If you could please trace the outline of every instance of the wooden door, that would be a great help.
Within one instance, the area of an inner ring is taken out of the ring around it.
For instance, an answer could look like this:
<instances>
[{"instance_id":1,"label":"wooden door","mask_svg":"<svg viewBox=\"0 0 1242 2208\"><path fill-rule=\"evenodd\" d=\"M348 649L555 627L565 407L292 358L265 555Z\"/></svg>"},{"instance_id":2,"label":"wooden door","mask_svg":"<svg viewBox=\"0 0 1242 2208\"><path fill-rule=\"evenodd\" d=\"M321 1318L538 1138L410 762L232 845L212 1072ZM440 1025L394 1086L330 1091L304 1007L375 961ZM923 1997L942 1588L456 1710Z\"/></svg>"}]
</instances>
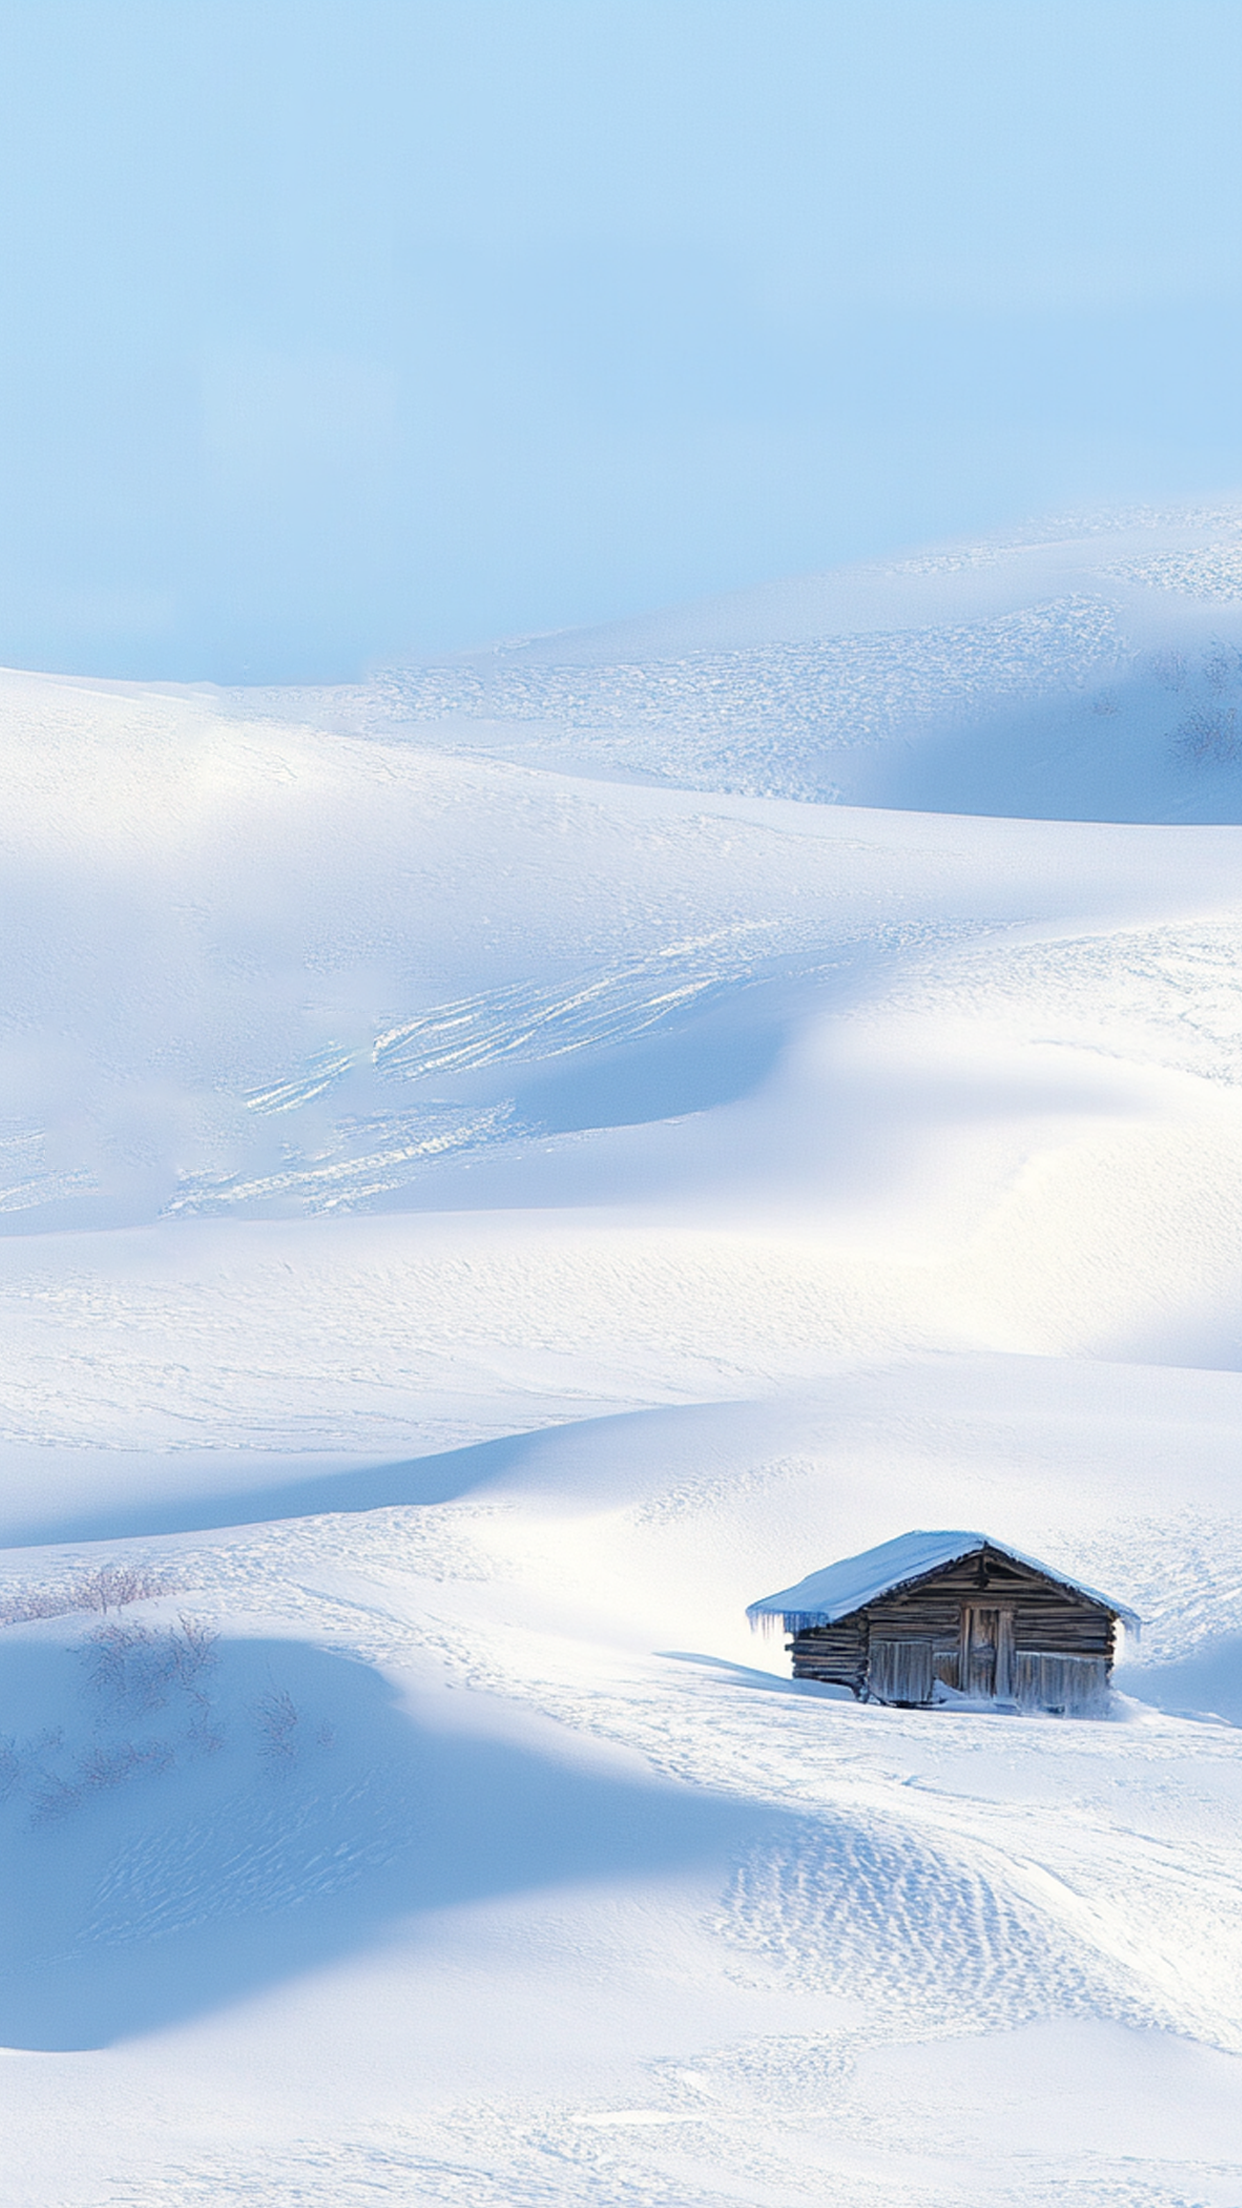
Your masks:
<instances>
[{"instance_id":1,"label":"wooden door","mask_svg":"<svg viewBox=\"0 0 1242 2208\"><path fill-rule=\"evenodd\" d=\"M969 1603L963 1606L960 1663L961 1690L975 1698L1004 1700L1011 1694L1014 1663L1014 1620L1012 1604Z\"/></svg>"},{"instance_id":2,"label":"wooden door","mask_svg":"<svg viewBox=\"0 0 1242 2208\"><path fill-rule=\"evenodd\" d=\"M997 1665L1000 1636L1000 1613L997 1607L971 1604L966 1611L965 1660L963 1684L965 1692L975 1698L995 1698L997 1687Z\"/></svg>"}]
</instances>

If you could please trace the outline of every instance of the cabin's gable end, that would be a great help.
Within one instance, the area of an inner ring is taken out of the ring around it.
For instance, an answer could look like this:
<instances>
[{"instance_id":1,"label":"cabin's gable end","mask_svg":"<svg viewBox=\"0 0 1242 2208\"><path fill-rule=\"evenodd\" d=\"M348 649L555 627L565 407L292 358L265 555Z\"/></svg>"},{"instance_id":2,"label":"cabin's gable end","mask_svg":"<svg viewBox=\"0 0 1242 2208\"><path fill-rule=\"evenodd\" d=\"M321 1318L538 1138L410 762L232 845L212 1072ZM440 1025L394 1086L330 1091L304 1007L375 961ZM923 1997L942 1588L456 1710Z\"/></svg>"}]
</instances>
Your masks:
<instances>
[{"instance_id":1,"label":"cabin's gable end","mask_svg":"<svg viewBox=\"0 0 1242 2208\"><path fill-rule=\"evenodd\" d=\"M1095 1711L1105 1705L1114 1649L1114 1614L1106 1605L999 1549L990 1548L925 1574L917 1583L891 1592L867 1607L869 1655L864 1691L868 1699L919 1706L933 1700L938 1686L974 1699L1017 1703L1019 1707Z\"/></svg>"}]
</instances>

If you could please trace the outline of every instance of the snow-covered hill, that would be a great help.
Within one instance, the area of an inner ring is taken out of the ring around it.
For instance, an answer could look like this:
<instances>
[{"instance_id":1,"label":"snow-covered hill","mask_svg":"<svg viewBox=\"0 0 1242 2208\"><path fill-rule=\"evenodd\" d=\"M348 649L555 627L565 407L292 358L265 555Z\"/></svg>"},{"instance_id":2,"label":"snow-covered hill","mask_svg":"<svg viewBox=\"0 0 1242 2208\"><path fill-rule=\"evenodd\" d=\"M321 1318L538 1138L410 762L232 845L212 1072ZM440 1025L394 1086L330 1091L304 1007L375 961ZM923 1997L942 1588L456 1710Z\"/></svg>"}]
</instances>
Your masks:
<instances>
[{"instance_id":1,"label":"snow-covered hill","mask_svg":"<svg viewBox=\"0 0 1242 2208\"><path fill-rule=\"evenodd\" d=\"M543 639L334 693L176 693L17 674L3 678L5 917L0 1563L0 1843L9 1908L0 2012L10 2197L24 2208L244 2202L323 2208L374 2200L608 2206L1236 2203L1242 2196L1242 961L1242 508L1066 526L800 584L591 636ZM749 1599L915 1525L978 1525L1107 1589L1147 1621L1108 1722L891 1712L790 1683L780 1645L748 1634Z\"/></svg>"},{"instance_id":2,"label":"snow-covered hill","mask_svg":"<svg viewBox=\"0 0 1242 2208\"><path fill-rule=\"evenodd\" d=\"M1065 516L1012 536L947 546L895 561L810 577L603 629L518 640L441 664L387 669L363 686L335 691L232 694L235 708L307 715L328 726L660 784L825 802L1027 817L1135 821L1236 821L1242 807L1242 500L1205 508Z\"/></svg>"}]
</instances>

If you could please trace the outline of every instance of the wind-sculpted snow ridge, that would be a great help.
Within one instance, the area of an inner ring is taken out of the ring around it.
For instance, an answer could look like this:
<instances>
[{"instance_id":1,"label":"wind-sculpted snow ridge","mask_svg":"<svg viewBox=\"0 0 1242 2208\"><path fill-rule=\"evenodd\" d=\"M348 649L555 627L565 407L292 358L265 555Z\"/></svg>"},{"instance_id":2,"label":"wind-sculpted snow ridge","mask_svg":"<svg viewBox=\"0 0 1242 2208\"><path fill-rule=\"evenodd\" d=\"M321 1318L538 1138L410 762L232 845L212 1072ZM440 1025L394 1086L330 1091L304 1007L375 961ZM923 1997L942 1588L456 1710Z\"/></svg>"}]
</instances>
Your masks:
<instances>
[{"instance_id":1,"label":"wind-sculpted snow ridge","mask_svg":"<svg viewBox=\"0 0 1242 2208\"><path fill-rule=\"evenodd\" d=\"M672 781L703 778L722 790L823 801L842 794L832 775L837 752L876 746L924 724L1082 687L1121 666L1126 654L1110 607L1078 595L989 621L888 634L873 633L647 662L592 666L495 662L391 672L374 682L375 705L396 724L420 725L444 720L537 723L579 746L588 759L596 742L615 763Z\"/></svg>"},{"instance_id":2,"label":"wind-sculpted snow ridge","mask_svg":"<svg viewBox=\"0 0 1242 2208\"><path fill-rule=\"evenodd\" d=\"M1224 1731L1213 1778L1201 1764L1196 1791L1167 1822L1148 1807L1142 1832L1127 1828L1122 1804L1140 1767L1162 1766L1175 1789L1184 1749L1174 1727L1133 1741L1124 1725L1097 1723L1090 1741L1040 1720L1004 1748L1005 1777L976 1765L978 1787L965 1785L972 1757L994 1744L967 1731L925 1742L900 1719L884 1734L860 1733L851 1703L820 1703L787 1691L761 1709L720 1670L689 1685L554 1681L514 1635L508 1681L569 1722L642 1747L661 1771L778 1805L796 1820L759 1838L735 1868L712 1928L742 1949L768 1957L794 1985L864 2001L888 2033L1014 2030L1039 2018L1088 2015L1140 2028L1181 2031L1242 2055L1242 2014L1236 1996L1242 1953L1241 1857L1226 1807L1238 1774L1238 1735ZM1084 1801L1057 1778L1059 1763L1075 1772L1076 1751L1090 1759L1094 1790ZM683 1697L712 1712L711 1738L693 1735L678 1719ZM457 1641L456 1659L481 1685L489 1672Z\"/></svg>"},{"instance_id":3,"label":"wind-sculpted snow ridge","mask_svg":"<svg viewBox=\"0 0 1242 2208\"><path fill-rule=\"evenodd\" d=\"M28 1210L81 1191L93 1190L99 1185L94 1175L86 1169L57 1170L49 1167L46 1156L47 1136L41 1129L24 1129L0 1138L0 1213Z\"/></svg>"},{"instance_id":4,"label":"wind-sculpted snow ridge","mask_svg":"<svg viewBox=\"0 0 1242 2208\"><path fill-rule=\"evenodd\" d=\"M241 1101L257 1120L285 1119L316 1105L361 1072L387 1087L443 1083L493 1067L535 1067L591 1052L615 1051L676 1029L696 1013L793 982L820 983L862 957L883 959L930 947L926 929L884 924L834 945L817 944L803 924L773 919L746 922L662 948L647 957L554 983L517 982L428 1008L379 1032L369 1049L344 1050L333 1043L314 1053L296 1071L248 1092ZM313 1214L359 1208L406 1186L429 1167L454 1157L464 1162L539 1137L540 1123L511 1094L475 1107L426 1099L402 1110L344 1114L325 1133L316 1114L317 1146L306 1150L287 1140L278 1171L184 1174L162 1216L203 1216L271 1206ZM962 930L932 931L956 940ZM647 1116L661 1116L657 1100Z\"/></svg>"},{"instance_id":5,"label":"wind-sculpted snow ridge","mask_svg":"<svg viewBox=\"0 0 1242 2208\"><path fill-rule=\"evenodd\" d=\"M293 1114L326 1096L362 1064L383 1079L411 1085L514 1062L533 1064L636 1041L732 990L756 986L787 928L756 922L668 948L619 968L578 977L566 984L517 983L437 1006L379 1032L369 1052L323 1048L295 1074L245 1096L246 1110L261 1118ZM528 1138L539 1130L522 1119L513 1097L480 1108L425 1102L404 1111L345 1116L334 1124L328 1145L307 1156L289 1145L287 1162L277 1173L185 1176L163 1215L207 1215L277 1202L313 1214L356 1208L404 1186L429 1164L454 1155L468 1157Z\"/></svg>"},{"instance_id":6,"label":"wind-sculpted snow ridge","mask_svg":"<svg viewBox=\"0 0 1242 2208\"><path fill-rule=\"evenodd\" d=\"M1233 505L1061 517L1017 532L770 586L604 628L514 640L439 663L390 668L340 690L227 693L223 710L309 721L370 736L678 787L800 800L1041 818L1108 820L1236 820L1242 813L1239 649L1242 644L1242 513Z\"/></svg>"},{"instance_id":7,"label":"wind-sculpted snow ridge","mask_svg":"<svg viewBox=\"0 0 1242 2208\"><path fill-rule=\"evenodd\" d=\"M481 1109L428 1105L404 1113L345 1118L335 1124L328 1146L307 1157L290 1148L287 1162L277 1173L183 1176L177 1192L163 1208L162 1217L208 1216L273 1204L313 1215L356 1209L405 1186L426 1164L452 1156L476 1154L525 1134L509 1101ZM293 1080L271 1092L284 1100L266 1108L276 1111L295 1110L325 1092L328 1082L316 1088L311 1081Z\"/></svg>"},{"instance_id":8,"label":"wind-sculpted snow ridge","mask_svg":"<svg viewBox=\"0 0 1242 2208\"><path fill-rule=\"evenodd\" d=\"M620 969L578 977L566 987L522 983L435 1008L378 1036L371 1057L379 1071L413 1081L517 1059L542 1062L578 1051L630 1041L706 1002L725 989L759 981L765 964L795 932L779 923L756 921L664 949Z\"/></svg>"},{"instance_id":9,"label":"wind-sculpted snow ridge","mask_svg":"<svg viewBox=\"0 0 1242 2208\"><path fill-rule=\"evenodd\" d=\"M1176 2028L1173 2016L1135 1977L1086 1952L1075 1931L1023 1892L1003 1858L993 1863L870 1811L851 1816L840 1812L807 1822L789 1839L759 1845L735 1872L718 1922L723 1935L741 1946L774 1958L797 1982L868 2002L889 2024L950 2031L1009 2030L1049 2016L1088 2014L1146 2028Z\"/></svg>"},{"instance_id":10,"label":"wind-sculpted snow ridge","mask_svg":"<svg viewBox=\"0 0 1242 2208\"><path fill-rule=\"evenodd\" d=\"M379 1033L369 1051L343 1051L331 1045L316 1053L296 1075L246 1094L246 1108L260 1116L288 1113L326 1094L366 1059L381 1073L413 1082L515 1060L537 1063L575 1052L633 1040L707 1000L728 986L762 978L763 963L798 936L785 922L753 921L666 947L629 964L581 975L562 983L519 982L432 1007Z\"/></svg>"},{"instance_id":11,"label":"wind-sculpted snow ridge","mask_svg":"<svg viewBox=\"0 0 1242 2208\"><path fill-rule=\"evenodd\" d=\"M940 1016L984 1022L993 1035L1008 1027L1043 1043L1105 1053L1119 1061L1157 1065L1229 1087L1242 1085L1242 964L1237 921L1154 928L1129 928L1048 942L1008 942L975 946L967 954L948 944L934 967L928 960L913 987L899 977L882 997L878 993L863 1016Z\"/></svg>"},{"instance_id":12,"label":"wind-sculpted snow ridge","mask_svg":"<svg viewBox=\"0 0 1242 2208\"><path fill-rule=\"evenodd\" d=\"M1170 552L1116 562L1102 569L1104 575L1178 593L1192 599L1232 602L1242 598L1242 545L1223 545L1182 552Z\"/></svg>"},{"instance_id":13,"label":"wind-sculpted snow ridge","mask_svg":"<svg viewBox=\"0 0 1242 2208\"><path fill-rule=\"evenodd\" d=\"M267 1915L342 1893L394 1861L409 1843L416 1807L411 1801L408 1774L396 1766L379 1766L339 1788L321 1785L290 1800L246 1786L214 1808L151 1830L108 1864L93 1893L92 1911L77 1934L81 1947L130 1947L218 1921ZM273 1752L292 1758L292 1745Z\"/></svg>"}]
</instances>

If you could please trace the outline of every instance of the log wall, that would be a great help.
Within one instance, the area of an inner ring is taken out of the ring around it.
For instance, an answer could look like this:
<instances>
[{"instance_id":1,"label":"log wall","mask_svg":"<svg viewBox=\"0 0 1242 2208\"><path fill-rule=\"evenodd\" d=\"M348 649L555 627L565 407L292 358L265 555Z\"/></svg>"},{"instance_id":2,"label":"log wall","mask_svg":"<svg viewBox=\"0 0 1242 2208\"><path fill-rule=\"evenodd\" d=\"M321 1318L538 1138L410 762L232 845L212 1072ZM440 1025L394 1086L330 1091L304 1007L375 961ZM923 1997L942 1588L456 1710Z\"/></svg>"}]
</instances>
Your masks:
<instances>
[{"instance_id":1,"label":"log wall","mask_svg":"<svg viewBox=\"0 0 1242 2208\"><path fill-rule=\"evenodd\" d=\"M1113 1619L1106 1609L1055 1585L1032 1570L986 1551L979 1557L971 1557L907 1593L887 1597L867 1608L872 1633L886 1638L912 1633L931 1638L938 1652L948 1654L960 1639L962 1603L996 1604L1012 1611L1014 1651L1101 1656L1111 1661L1113 1649Z\"/></svg>"},{"instance_id":2,"label":"log wall","mask_svg":"<svg viewBox=\"0 0 1242 2208\"><path fill-rule=\"evenodd\" d=\"M848 1686L859 1695L865 1686L868 1651L868 1633L865 1615L859 1614L837 1625L798 1634L789 1645L792 1652L794 1677Z\"/></svg>"}]
</instances>

